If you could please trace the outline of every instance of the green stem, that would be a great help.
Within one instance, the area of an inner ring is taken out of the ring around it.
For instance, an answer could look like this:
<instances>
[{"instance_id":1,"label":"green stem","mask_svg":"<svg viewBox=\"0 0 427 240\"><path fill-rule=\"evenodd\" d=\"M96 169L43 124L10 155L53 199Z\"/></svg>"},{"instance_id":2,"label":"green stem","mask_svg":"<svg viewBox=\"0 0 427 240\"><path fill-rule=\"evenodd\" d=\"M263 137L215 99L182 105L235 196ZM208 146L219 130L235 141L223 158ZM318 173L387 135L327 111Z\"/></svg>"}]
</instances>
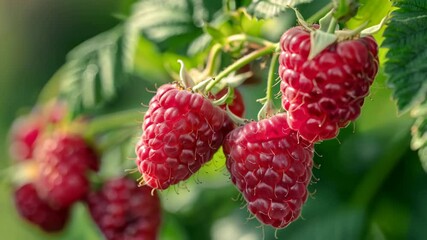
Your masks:
<instances>
[{"instance_id":1,"label":"green stem","mask_svg":"<svg viewBox=\"0 0 427 240\"><path fill-rule=\"evenodd\" d=\"M390 173L395 167L404 154L409 148L410 136L409 126L405 126L392 138L387 149L389 149L378 161L376 165L372 167L368 173L364 176L362 180L356 188L352 197L349 202L352 206L364 208L368 205L372 198L374 198L379 189Z\"/></svg>"},{"instance_id":2,"label":"green stem","mask_svg":"<svg viewBox=\"0 0 427 240\"><path fill-rule=\"evenodd\" d=\"M212 76L214 72L214 67L217 59L219 55L222 48L222 45L218 43L217 43L213 45L210 51L207 63L203 76L203 78L206 78L208 76ZM198 81L205 80L203 79L198 79Z\"/></svg>"},{"instance_id":3,"label":"green stem","mask_svg":"<svg viewBox=\"0 0 427 240\"><path fill-rule=\"evenodd\" d=\"M274 81L274 75L276 72L275 66L277 62L278 58L278 54L273 54L272 58L271 59L268 75L267 83L266 96L267 101L273 101L274 96L273 96L272 92Z\"/></svg>"},{"instance_id":4,"label":"green stem","mask_svg":"<svg viewBox=\"0 0 427 240\"><path fill-rule=\"evenodd\" d=\"M206 88L206 92L210 91L211 89L225 77L234 71L235 71L241 68L247 64L255 60L260 57L271 54L272 53L276 50L277 46L277 44L273 44L252 52L236 61L232 64L227 67L216 76L214 80L210 82Z\"/></svg>"},{"instance_id":5,"label":"green stem","mask_svg":"<svg viewBox=\"0 0 427 240\"><path fill-rule=\"evenodd\" d=\"M309 18L305 21L309 23L314 23L318 21L330 11L333 7L333 3L332 2L326 5L314 14Z\"/></svg>"},{"instance_id":6,"label":"green stem","mask_svg":"<svg viewBox=\"0 0 427 240\"><path fill-rule=\"evenodd\" d=\"M273 54L272 58L271 59L268 74L266 92L266 97L261 99L256 100L262 103L263 105L257 115L258 120L264 119L269 117L273 115L275 113L274 100L273 92L274 78L275 80L274 75L276 71L275 67L277 62L278 56L278 54Z\"/></svg>"},{"instance_id":7,"label":"green stem","mask_svg":"<svg viewBox=\"0 0 427 240\"><path fill-rule=\"evenodd\" d=\"M133 126L137 126L142 121L143 115L139 110L133 109L131 110L127 110L106 115L97 117L90 121L86 127L84 135L88 139L92 139L96 135L115 129L123 128Z\"/></svg>"},{"instance_id":8,"label":"green stem","mask_svg":"<svg viewBox=\"0 0 427 240\"><path fill-rule=\"evenodd\" d=\"M337 21L334 17L332 18L327 31L329 33L334 33L336 28L337 22Z\"/></svg>"},{"instance_id":9,"label":"green stem","mask_svg":"<svg viewBox=\"0 0 427 240\"><path fill-rule=\"evenodd\" d=\"M258 45L267 46L275 45L276 44L265 39L252 36L245 34L235 34L237 35L232 35L228 37L227 37L226 41L228 42L241 41L250 42L258 44Z\"/></svg>"}]
</instances>

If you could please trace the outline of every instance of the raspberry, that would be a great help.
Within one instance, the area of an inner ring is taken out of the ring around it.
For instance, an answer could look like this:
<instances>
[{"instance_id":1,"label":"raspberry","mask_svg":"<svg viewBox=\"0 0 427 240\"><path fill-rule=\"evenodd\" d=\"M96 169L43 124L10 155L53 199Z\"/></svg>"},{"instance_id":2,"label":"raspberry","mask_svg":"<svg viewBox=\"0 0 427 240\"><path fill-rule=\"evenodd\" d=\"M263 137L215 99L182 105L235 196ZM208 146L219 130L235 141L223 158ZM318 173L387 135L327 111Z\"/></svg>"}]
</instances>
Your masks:
<instances>
[{"instance_id":1,"label":"raspberry","mask_svg":"<svg viewBox=\"0 0 427 240\"><path fill-rule=\"evenodd\" d=\"M102 232L108 240L136 239L155 240L160 227L161 217L160 201L156 192L152 193L152 189L147 186L138 187L135 181L124 178L118 178L107 181L100 192L93 192L88 195L87 203L92 217Z\"/></svg>"},{"instance_id":2,"label":"raspberry","mask_svg":"<svg viewBox=\"0 0 427 240\"><path fill-rule=\"evenodd\" d=\"M245 109L245 107L242 95L241 94L237 89L234 89L234 95L233 102L230 104L228 104L229 109L232 113L239 117L244 117ZM217 99L219 99L224 96L227 92L227 89L224 89L219 92L212 98ZM227 105L227 104L224 104L219 106L220 108L225 110Z\"/></svg>"},{"instance_id":3,"label":"raspberry","mask_svg":"<svg viewBox=\"0 0 427 240\"><path fill-rule=\"evenodd\" d=\"M43 122L41 118L37 116L31 115L28 115L17 118L14 122L11 129L10 136L10 144L9 151L11 156L14 160L21 161L32 159L33 155L33 151L35 146L35 143L39 135L43 128Z\"/></svg>"},{"instance_id":4,"label":"raspberry","mask_svg":"<svg viewBox=\"0 0 427 240\"><path fill-rule=\"evenodd\" d=\"M180 89L176 85L166 84L159 88L156 94L149 103L149 107L144 118L144 122L142 127L143 133L136 147L136 152L137 156L136 163L141 173L146 184L155 189L165 189L174 184L187 179L201 167L205 163L211 159L213 155L220 147L226 134L233 128L233 124L227 115L225 111L213 105L210 100L205 98L199 94Z\"/></svg>"},{"instance_id":5,"label":"raspberry","mask_svg":"<svg viewBox=\"0 0 427 240\"><path fill-rule=\"evenodd\" d=\"M49 201L52 206L61 207L67 207L75 202L85 196L89 189L89 181L86 174L91 170L97 172L99 165L98 158L95 152L85 141L81 136L58 131L53 133L40 141L37 145L35 151L35 158L39 166L39 174L36 183L41 196Z\"/></svg>"},{"instance_id":6,"label":"raspberry","mask_svg":"<svg viewBox=\"0 0 427 240\"><path fill-rule=\"evenodd\" d=\"M307 60L310 50L310 33L299 26L290 29L283 34L280 41L281 49L279 72L281 79L282 104L289 114L288 122L290 127L295 130L305 139L311 142L334 138L339 133L339 128L344 127L359 116L365 98L374 79L378 69L377 45L373 37L369 36L357 39L344 41L332 44L311 60Z\"/></svg>"},{"instance_id":7,"label":"raspberry","mask_svg":"<svg viewBox=\"0 0 427 240\"><path fill-rule=\"evenodd\" d=\"M60 121L66 113L66 107L63 103L59 102L52 102L42 106L35 107L29 114L20 117L15 120L11 128L10 135L10 146L9 150L11 157L15 160L19 161L23 161L28 160L33 158L33 153L36 141L38 137L47 125L56 123Z\"/></svg>"},{"instance_id":8,"label":"raspberry","mask_svg":"<svg viewBox=\"0 0 427 240\"><path fill-rule=\"evenodd\" d=\"M263 223L278 228L283 228L299 217L302 206L307 198L307 187L311 178L313 147L310 143L298 138L298 134L287 126L286 114L280 114L267 119L250 123L236 129L229 133L224 142L223 148L226 158L226 166L231 175L231 179L248 203L248 209L253 214Z\"/></svg>"},{"instance_id":9,"label":"raspberry","mask_svg":"<svg viewBox=\"0 0 427 240\"><path fill-rule=\"evenodd\" d=\"M35 187L32 183L28 183L21 186L17 189L15 189L14 196L15 204L18 211L21 216L30 222L38 226L42 229L47 232L56 232L62 230L65 226L68 220L69 216L69 209L67 208L53 209L49 204L39 197Z\"/></svg>"}]
</instances>

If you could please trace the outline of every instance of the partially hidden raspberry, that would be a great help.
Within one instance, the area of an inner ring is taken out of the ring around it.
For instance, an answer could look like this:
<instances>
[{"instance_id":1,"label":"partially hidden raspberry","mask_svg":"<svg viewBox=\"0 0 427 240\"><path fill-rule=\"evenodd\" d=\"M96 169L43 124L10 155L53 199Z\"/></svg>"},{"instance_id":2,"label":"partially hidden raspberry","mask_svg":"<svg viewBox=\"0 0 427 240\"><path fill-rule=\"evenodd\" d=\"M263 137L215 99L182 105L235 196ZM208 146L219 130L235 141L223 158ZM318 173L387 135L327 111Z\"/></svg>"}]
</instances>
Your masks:
<instances>
[{"instance_id":1,"label":"partially hidden raspberry","mask_svg":"<svg viewBox=\"0 0 427 240\"><path fill-rule=\"evenodd\" d=\"M243 98L239 90L238 89L234 89L234 96L233 101L229 104L228 105L229 110L234 114L239 117L244 117L245 111L245 107ZM219 99L224 96L227 92L228 90L226 89L224 89L219 92L212 98L217 99ZM220 108L225 110L227 106L227 104L223 104L219 106Z\"/></svg>"},{"instance_id":2,"label":"partially hidden raspberry","mask_svg":"<svg viewBox=\"0 0 427 240\"><path fill-rule=\"evenodd\" d=\"M295 130L305 139L312 142L335 138L341 127L345 127L350 121L354 121L360 114L361 108L372 84L378 69L378 47L373 37L369 36L356 39L343 41L332 44L312 59L308 59L310 48L310 33L302 27L298 26L290 29L283 34L280 41L281 50L279 72L281 79L282 105L289 115L288 122L290 127Z\"/></svg>"},{"instance_id":3,"label":"partially hidden raspberry","mask_svg":"<svg viewBox=\"0 0 427 240\"><path fill-rule=\"evenodd\" d=\"M152 189L147 186L138 187L136 181L125 178L118 178L107 181L99 192L93 192L88 195L87 203L92 217L107 240L136 240L140 239L149 240L156 240L161 222L161 214L160 201L156 191L152 191Z\"/></svg>"},{"instance_id":4,"label":"partially hidden raspberry","mask_svg":"<svg viewBox=\"0 0 427 240\"><path fill-rule=\"evenodd\" d=\"M298 137L297 133L288 127L285 114L280 114L267 119L250 123L235 129L227 135L223 145L223 150L226 157L226 165L232 181L243 195L248 204L249 211L257 217L260 222L278 228L283 228L299 217L301 209L307 198L307 187L310 181L313 162L313 146L308 142Z\"/></svg>"},{"instance_id":5,"label":"partially hidden raspberry","mask_svg":"<svg viewBox=\"0 0 427 240\"><path fill-rule=\"evenodd\" d=\"M25 219L34 224L38 226L43 230L47 232L56 232L62 230L65 226L68 221L69 217L69 208L61 208L57 209L50 206L47 202L40 198L35 187L32 183L28 183L21 186L14 191L14 197L15 205L17 209L19 214Z\"/></svg>"},{"instance_id":6,"label":"partially hidden raspberry","mask_svg":"<svg viewBox=\"0 0 427 240\"><path fill-rule=\"evenodd\" d=\"M95 151L81 136L61 131L56 131L40 140L37 145L35 151L35 160L37 161L39 169L39 174L36 180L36 185L41 196L49 201L52 206L59 207L68 207L85 196L89 189L88 173L91 171L97 171L99 167L98 157Z\"/></svg>"},{"instance_id":7,"label":"partially hidden raspberry","mask_svg":"<svg viewBox=\"0 0 427 240\"><path fill-rule=\"evenodd\" d=\"M49 124L54 124L60 121L65 116L67 109L63 102L55 101L42 106L36 106L29 114L21 116L14 121L10 131L10 144L9 151L12 158L17 161L23 161L33 159L33 153L36 141L40 135Z\"/></svg>"},{"instance_id":8,"label":"partially hidden raspberry","mask_svg":"<svg viewBox=\"0 0 427 240\"><path fill-rule=\"evenodd\" d=\"M157 189L165 189L174 184L187 179L194 173L200 169L203 164L209 161L221 145L226 134L233 128L233 124L227 115L225 111L213 105L210 100L205 98L200 94L191 92L180 88L173 84L165 84L158 89L156 94L151 100L142 125L143 133L140 139L136 145L135 151L137 156L136 163L145 183L151 187Z\"/></svg>"},{"instance_id":9,"label":"partially hidden raspberry","mask_svg":"<svg viewBox=\"0 0 427 240\"><path fill-rule=\"evenodd\" d=\"M13 124L10 133L10 142L9 151L11 156L14 160L21 161L28 160L33 158L33 154L35 143L37 139L44 127L44 123L40 117L31 115L25 115L27 116L22 116L16 119Z\"/></svg>"}]
</instances>

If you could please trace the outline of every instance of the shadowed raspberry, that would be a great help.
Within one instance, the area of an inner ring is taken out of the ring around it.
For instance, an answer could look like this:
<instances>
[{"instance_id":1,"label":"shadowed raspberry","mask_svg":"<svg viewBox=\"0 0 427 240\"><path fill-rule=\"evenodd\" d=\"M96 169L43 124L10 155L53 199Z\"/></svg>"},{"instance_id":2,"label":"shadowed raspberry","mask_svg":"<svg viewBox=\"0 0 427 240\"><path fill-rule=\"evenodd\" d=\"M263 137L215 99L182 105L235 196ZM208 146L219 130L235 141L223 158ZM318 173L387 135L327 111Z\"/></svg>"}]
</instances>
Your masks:
<instances>
[{"instance_id":1,"label":"shadowed raspberry","mask_svg":"<svg viewBox=\"0 0 427 240\"><path fill-rule=\"evenodd\" d=\"M359 116L365 98L369 93L369 89L374 79L378 69L378 48L374 39L370 36L357 39L338 42L331 45L311 60L307 60L310 50L310 33L299 26L286 31L281 38L281 50L279 72L281 79L282 105L289 115L288 122L290 127L295 130L305 139L311 142L334 138L339 133L339 128L344 127Z\"/></svg>"},{"instance_id":2,"label":"shadowed raspberry","mask_svg":"<svg viewBox=\"0 0 427 240\"><path fill-rule=\"evenodd\" d=\"M138 187L136 181L124 178L118 178L107 181L101 191L90 193L87 202L91 215L94 220L107 240L129 240L133 239L156 240L160 226L161 218L161 214L160 201L156 191L152 193L152 189L147 186Z\"/></svg>"},{"instance_id":3,"label":"shadowed raspberry","mask_svg":"<svg viewBox=\"0 0 427 240\"><path fill-rule=\"evenodd\" d=\"M36 189L33 184L28 183L15 190L14 195L14 199L16 207L19 213L22 217L26 219L30 222L38 226L42 229L47 232L54 232L62 230L65 226L68 220L69 216L69 209L67 208L54 209L46 202L39 197Z\"/></svg>"},{"instance_id":4,"label":"shadowed raspberry","mask_svg":"<svg viewBox=\"0 0 427 240\"><path fill-rule=\"evenodd\" d=\"M35 158L39 165L39 175L36 181L36 185L42 197L48 200L52 206L62 207L66 207L81 199L85 196L89 189L89 182L87 174L91 171L97 171L99 166L98 157L94 151L85 141L82 137L64 132L55 132L50 135L40 140L35 150Z\"/></svg>"},{"instance_id":5,"label":"shadowed raspberry","mask_svg":"<svg viewBox=\"0 0 427 240\"><path fill-rule=\"evenodd\" d=\"M213 105L210 100L205 98L199 94L177 88L177 86L170 84L165 84L159 88L156 94L149 103L149 107L144 118L144 122L142 127L143 133L139 141L136 145L136 152L137 156L136 163L145 183L151 187L157 189L165 189L174 184L187 179L194 173L199 170L202 165L210 160L215 152L219 149L226 134L233 128L233 124L227 115L225 111Z\"/></svg>"},{"instance_id":6,"label":"shadowed raspberry","mask_svg":"<svg viewBox=\"0 0 427 240\"><path fill-rule=\"evenodd\" d=\"M235 129L227 135L223 145L223 149L226 157L226 165L231 175L231 179L248 203L248 209L253 214L263 223L278 228L283 228L299 217L302 206L307 198L307 187L311 178L313 151L312 145L304 140L298 138L297 133L288 127L285 114L280 114L267 119L250 123Z\"/></svg>"}]
</instances>

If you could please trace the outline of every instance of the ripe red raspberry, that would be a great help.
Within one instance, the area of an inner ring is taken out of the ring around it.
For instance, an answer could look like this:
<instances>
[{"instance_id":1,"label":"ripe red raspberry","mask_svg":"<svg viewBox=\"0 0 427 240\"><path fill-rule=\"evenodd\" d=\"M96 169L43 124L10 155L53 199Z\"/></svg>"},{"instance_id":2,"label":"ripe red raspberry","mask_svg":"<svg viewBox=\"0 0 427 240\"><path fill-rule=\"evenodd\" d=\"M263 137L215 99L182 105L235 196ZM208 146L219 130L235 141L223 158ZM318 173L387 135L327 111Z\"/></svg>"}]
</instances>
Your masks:
<instances>
[{"instance_id":1,"label":"ripe red raspberry","mask_svg":"<svg viewBox=\"0 0 427 240\"><path fill-rule=\"evenodd\" d=\"M288 121L290 127L295 130L305 139L311 142L333 138L337 136L340 127L344 127L359 116L361 107L378 70L377 44L371 36L334 43L325 49L311 60L307 60L310 50L310 33L302 27L298 26L290 29L283 34L280 41L281 49L279 73L282 80L281 87L283 107L287 110L289 116Z\"/></svg>"},{"instance_id":2,"label":"ripe red raspberry","mask_svg":"<svg viewBox=\"0 0 427 240\"><path fill-rule=\"evenodd\" d=\"M232 113L239 117L244 117L245 111L245 107L242 95L238 89L234 89L234 95L233 102L230 104L228 104L229 109ZM217 99L219 99L224 96L227 92L228 90L226 89L224 89L219 92L212 98ZM227 104L224 104L219 106L220 108L225 110L227 105Z\"/></svg>"},{"instance_id":3,"label":"ripe red raspberry","mask_svg":"<svg viewBox=\"0 0 427 240\"><path fill-rule=\"evenodd\" d=\"M43 198L47 199L52 206L59 207L67 207L84 197L89 189L89 182L87 174L91 171L97 171L99 166L98 158L95 152L86 142L81 136L59 131L57 131L42 139L38 143L35 150L35 158L39 166L39 174L36 180L37 188Z\"/></svg>"},{"instance_id":4,"label":"ripe red raspberry","mask_svg":"<svg viewBox=\"0 0 427 240\"><path fill-rule=\"evenodd\" d=\"M68 220L69 216L69 208L62 208L56 209L51 207L49 204L39 197L35 187L32 183L28 183L21 186L14 191L14 198L15 204L19 214L24 218L30 222L38 226L42 229L47 232L54 232L62 230L65 226Z\"/></svg>"},{"instance_id":5,"label":"ripe red raspberry","mask_svg":"<svg viewBox=\"0 0 427 240\"><path fill-rule=\"evenodd\" d=\"M156 94L149 103L149 107L144 118L144 122L142 127L143 133L136 147L136 152L137 156L136 163L141 173L146 184L155 189L165 189L174 184L187 179L194 173L205 163L211 159L213 155L220 147L226 134L232 129L233 124L227 115L225 111L213 105L210 100L205 98L200 94L181 89L175 85L169 84L165 84L159 88Z\"/></svg>"},{"instance_id":6,"label":"ripe red raspberry","mask_svg":"<svg viewBox=\"0 0 427 240\"><path fill-rule=\"evenodd\" d=\"M136 181L124 178L118 178L107 181L104 185L101 191L90 193L87 202L92 217L102 232L105 236L107 240L137 239L152 240L157 239L157 235L160 227L161 215L160 201L156 192L147 186L138 187Z\"/></svg>"},{"instance_id":7,"label":"ripe red raspberry","mask_svg":"<svg viewBox=\"0 0 427 240\"><path fill-rule=\"evenodd\" d=\"M253 214L263 223L278 228L283 228L299 217L302 206L307 198L307 187L311 178L313 151L313 146L304 140L298 138L297 133L288 127L285 114L280 114L267 119L250 123L236 129L229 133L224 142L223 148L226 158L226 165L231 175L231 179L248 203L248 209Z\"/></svg>"}]
</instances>

